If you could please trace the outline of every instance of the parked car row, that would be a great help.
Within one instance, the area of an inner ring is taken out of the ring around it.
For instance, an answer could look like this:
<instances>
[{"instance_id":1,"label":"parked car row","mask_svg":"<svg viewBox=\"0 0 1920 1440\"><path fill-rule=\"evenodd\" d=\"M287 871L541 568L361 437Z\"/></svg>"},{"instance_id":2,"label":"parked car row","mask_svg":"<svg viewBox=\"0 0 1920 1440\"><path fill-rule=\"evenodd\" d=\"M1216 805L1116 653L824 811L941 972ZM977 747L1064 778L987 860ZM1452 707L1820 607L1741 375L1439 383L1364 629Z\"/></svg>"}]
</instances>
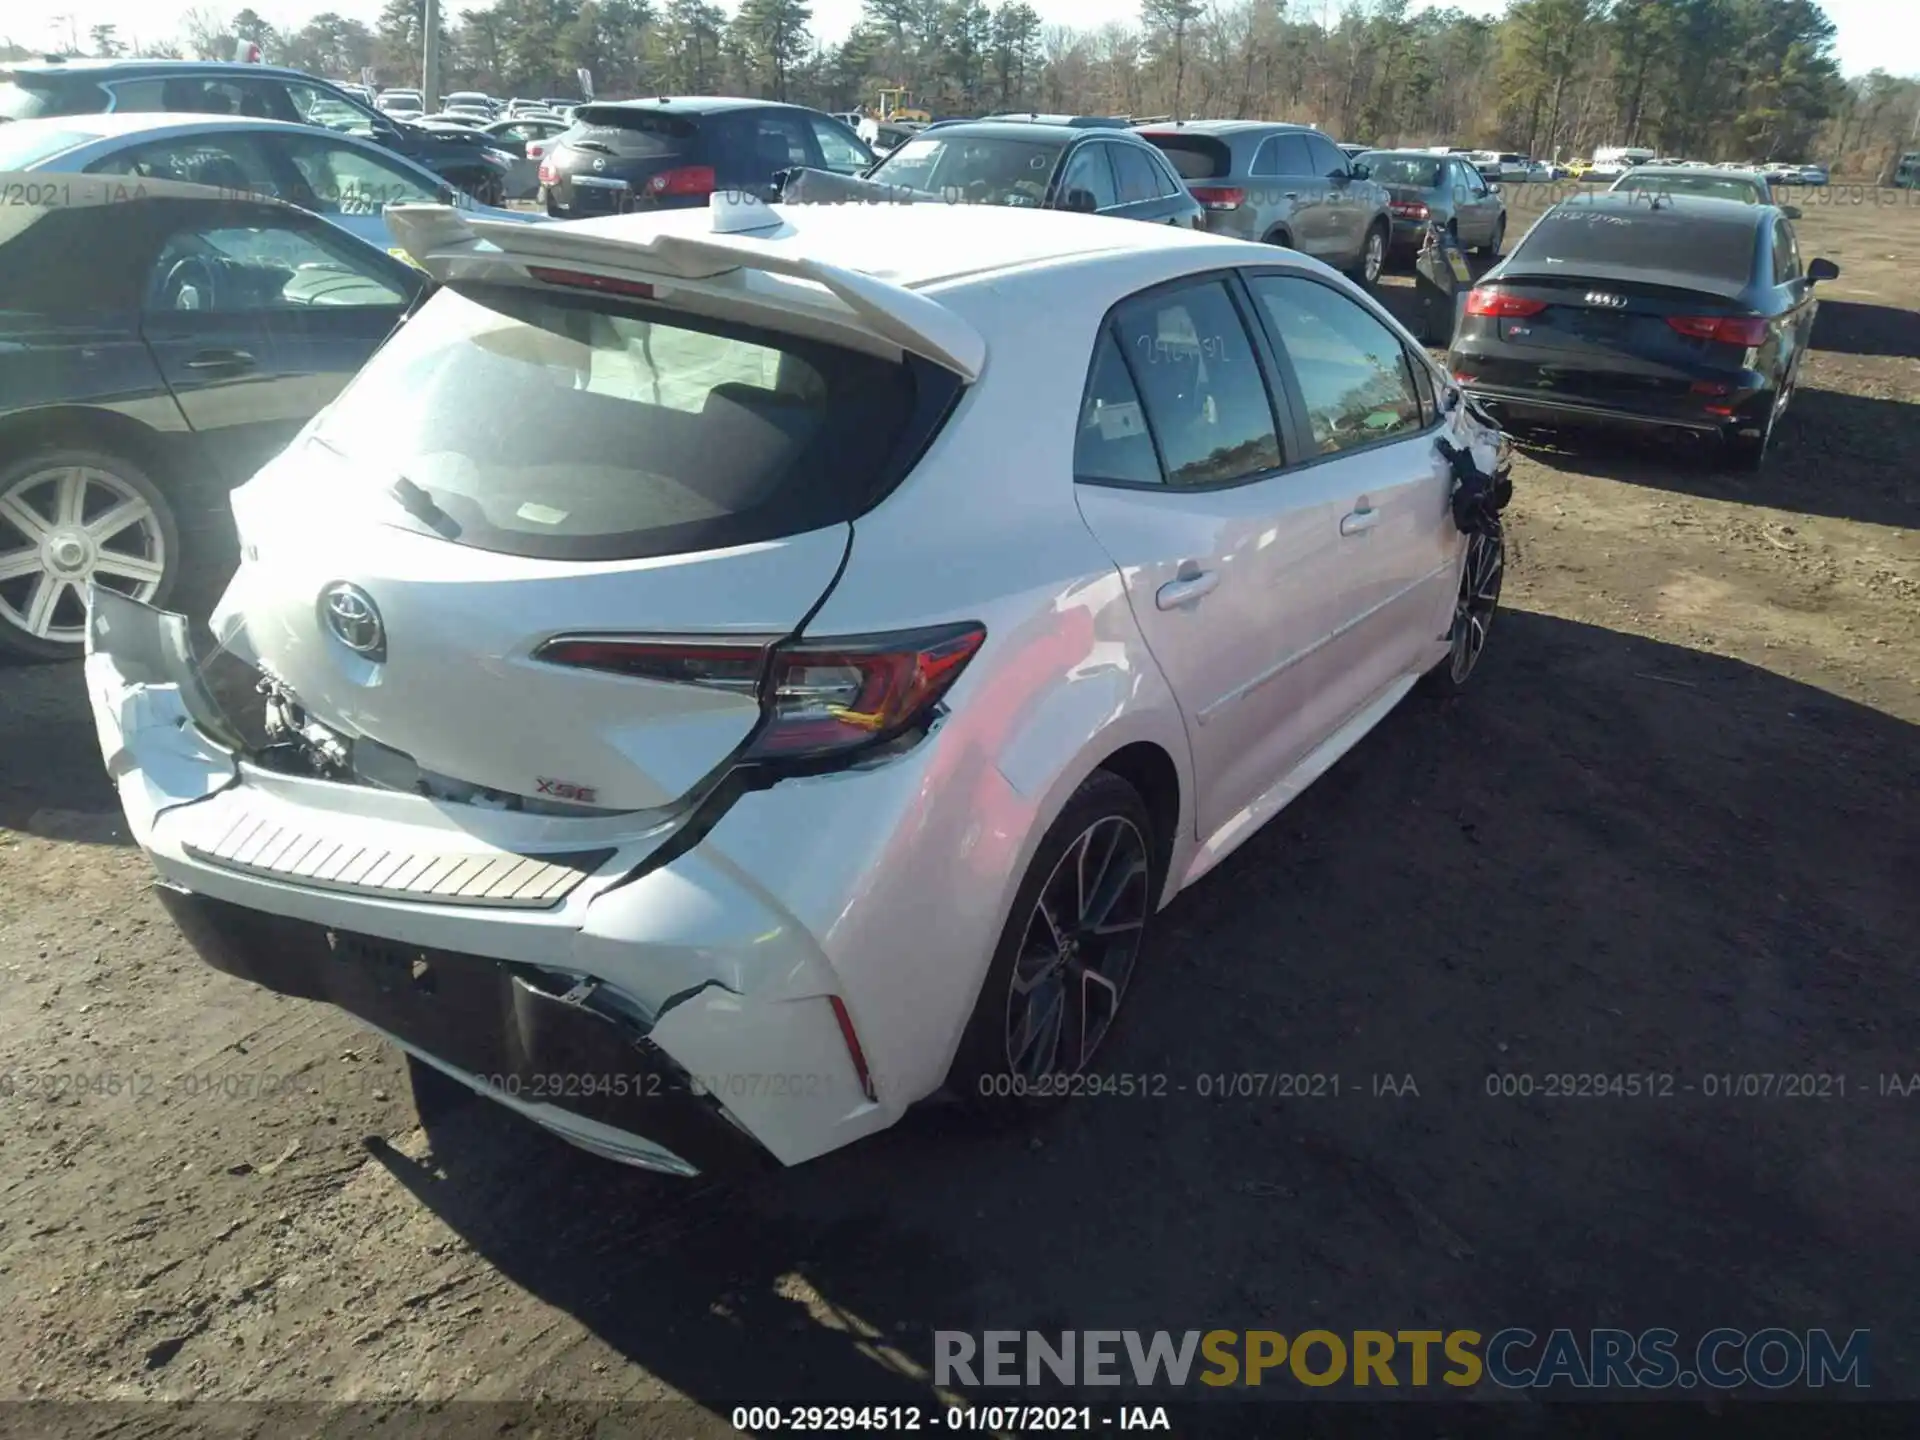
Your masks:
<instances>
[{"instance_id":1,"label":"parked car row","mask_svg":"<svg viewBox=\"0 0 1920 1440\"><path fill-rule=\"evenodd\" d=\"M1815 286L1838 277L1839 268L1826 258L1803 263L1789 212L1752 191L1736 194L1732 182L1714 180L1693 191L1644 190L1622 178L1611 192L1564 201L1547 210L1508 257L1485 274L1465 299L1464 313L1448 354L1452 377L1503 425L1609 425L1692 433L1716 440L1738 468L1759 469L1792 398L1818 310Z\"/></svg>"},{"instance_id":2,"label":"parked car row","mask_svg":"<svg viewBox=\"0 0 1920 1440\"><path fill-rule=\"evenodd\" d=\"M421 125L400 112L376 108L332 83L300 71L258 64L124 59L56 59L0 65L0 118L13 121L87 116L168 113L233 116L315 126L362 139L424 167L485 204L501 203L514 159L476 130Z\"/></svg>"}]
</instances>

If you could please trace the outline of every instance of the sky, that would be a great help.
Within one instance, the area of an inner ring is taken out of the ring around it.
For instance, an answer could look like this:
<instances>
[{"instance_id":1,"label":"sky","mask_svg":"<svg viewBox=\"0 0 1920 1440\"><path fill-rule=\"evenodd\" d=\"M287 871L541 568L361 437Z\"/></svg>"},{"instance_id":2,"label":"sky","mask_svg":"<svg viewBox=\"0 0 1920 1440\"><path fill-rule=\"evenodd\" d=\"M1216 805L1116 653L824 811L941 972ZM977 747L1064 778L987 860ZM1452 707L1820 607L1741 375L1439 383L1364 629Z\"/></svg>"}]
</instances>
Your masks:
<instances>
[{"instance_id":1,"label":"sky","mask_svg":"<svg viewBox=\"0 0 1920 1440\"><path fill-rule=\"evenodd\" d=\"M31 47L47 44L71 24L83 38L93 24L114 23L123 40L178 36L191 5L180 0L8 0L0 10L0 40ZM1879 67L1896 74L1920 76L1920 4L1912 0L1824 0L1824 7L1838 28L1837 55L1843 72L1850 76ZM1032 0L1044 21L1092 30L1113 20L1136 21L1139 8L1127 0ZM329 9L372 23L383 0L257 0L252 7L275 25L297 28L313 15ZM842 39L860 15L860 0L814 0L815 34L825 42ZM1323 8L1329 16L1338 14L1338 0L1292 0L1291 13L1309 15ZM1452 0L1467 12L1490 15L1503 12L1506 0ZM216 0L203 0L203 8L228 15L243 6ZM463 0L443 0L444 9L457 13ZM1426 8L1437 0L1416 1L1415 10Z\"/></svg>"}]
</instances>

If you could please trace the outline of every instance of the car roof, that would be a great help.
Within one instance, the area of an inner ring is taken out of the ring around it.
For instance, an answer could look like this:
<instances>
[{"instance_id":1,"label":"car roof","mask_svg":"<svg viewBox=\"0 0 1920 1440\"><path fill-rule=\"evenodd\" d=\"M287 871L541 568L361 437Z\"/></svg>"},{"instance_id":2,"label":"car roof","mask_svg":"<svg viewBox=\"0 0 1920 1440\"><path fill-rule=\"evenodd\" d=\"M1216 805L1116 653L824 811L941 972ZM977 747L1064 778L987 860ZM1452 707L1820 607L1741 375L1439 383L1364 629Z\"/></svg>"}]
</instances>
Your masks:
<instances>
[{"instance_id":1,"label":"car roof","mask_svg":"<svg viewBox=\"0 0 1920 1440\"><path fill-rule=\"evenodd\" d=\"M317 77L297 69L263 64L206 60L142 59L77 57L72 59L0 62L0 73L21 77L57 79L66 76L96 81L119 77L180 74L191 72L258 75L315 83ZM316 82L333 88L337 83L319 78Z\"/></svg>"},{"instance_id":2,"label":"car roof","mask_svg":"<svg viewBox=\"0 0 1920 1440\"><path fill-rule=\"evenodd\" d=\"M1044 139L1064 144L1082 136L1132 134L1119 128L1075 126L1039 120L978 120L938 122L922 128L919 135L937 134L944 139L960 134L968 137L1028 141Z\"/></svg>"},{"instance_id":3,"label":"car roof","mask_svg":"<svg viewBox=\"0 0 1920 1440\"><path fill-rule=\"evenodd\" d=\"M1645 165L1636 167L1626 172L1620 177L1622 181L1648 175L1730 179L1758 184L1761 179L1751 171L1724 167L1662 165Z\"/></svg>"},{"instance_id":4,"label":"car roof","mask_svg":"<svg viewBox=\"0 0 1920 1440\"><path fill-rule=\"evenodd\" d=\"M1178 246L1241 252L1250 247L1198 231L1049 210L929 203L862 205L785 205L776 207L784 228L763 241L802 256L917 289L1032 268L1079 257L1126 254ZM566 222L568 230L642 243L660 234L711 235L712 221L708 209L632 213Z\"/></svg>"},{"instance_id":5,"label":"car roof","mask_svg":"<svg viewBox=\"0 0 1920 1440\"><path fill-rule=\"evenodd\" d=\"M1424 158L1440 159L1455 158L1451 152L1428 149L1381 147L1363 147L1365 153Z\"/></svg>"},{"instance_id":6,"label":"car roof","mask_svg":"<svg viewBox=\"0 0 1920 1440\"><path fill-rule=\"evenodd\" d=\"M99 139L150 132L212 128L272 130L306 133L316 131L350 143L369 143L358 137L299 123L260 117L163 111L159 112L112 112L40 118L10 122L8 133L26 133L26 127L38 127L47 132L62 131L86 134Z\"/></svg>"},{"instance_id":7,"label":"car roof","mask_svg":"<svg viewBox=\"0 0 1920 1440\"><path fill-rule=\"evenodd\" d=\"M1138 128L1140 132L1158 135L1176 135L1184 132L1216 137L1257 132L1298 132L1308 134L1321 134L1313 127L1296 123L1243 120L1201 120L1182 122L1163 122Z\"/></svg>"},{"instance_id":8,"label":"car roof","mask_svg":"<svg viewBox=\"0 0 1920 1440\"><path fill-rule=\"evenodd\" d=\"M689 114L711 114L750 108L800 110L809 108L777 101L743 97L713 96L658 96L614 101L584 101L582 108L606 109L634 109Z\"/></svg>"}]
</instances>

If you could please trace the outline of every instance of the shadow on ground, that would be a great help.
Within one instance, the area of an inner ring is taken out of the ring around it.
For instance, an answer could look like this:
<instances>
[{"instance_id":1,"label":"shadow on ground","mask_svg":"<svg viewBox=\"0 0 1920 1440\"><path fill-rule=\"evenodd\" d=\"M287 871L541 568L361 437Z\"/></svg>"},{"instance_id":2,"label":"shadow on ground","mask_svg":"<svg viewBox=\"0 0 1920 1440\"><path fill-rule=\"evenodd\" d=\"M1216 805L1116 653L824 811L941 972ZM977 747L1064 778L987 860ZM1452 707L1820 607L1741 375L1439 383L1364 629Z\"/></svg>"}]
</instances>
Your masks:
<instances>
[{"instance_id":1,"label":"shadow on ground","mask_svg":"<svg viewBox=\"0 0 1920 1440\"><path fill-rule=\"evenodd\" d=\"M1607 428L1518 431L1515 441L1555 469L1707 498L1904 528L1920 525L1920 482L1911 445L1916 407L1903 402L1823 389L1802 382L1779 423L1762 469L1755 474L1729 470L1719 445L1712 438Z\"/></svg>"},{"instance_id":2,"label":"shadow on ground","mask_svg":"<svg viewBox=\"0 0 1920 1440\"><path fill-rule=\"evenodd\" d=\"M1535 614L1507 613L1467 698L1410 701L1231 861L1170 909L1106 1068L1149 1079L1150 1096L1085 1098L982 1134L927 1116L850 1150L749 1185L667 1183L578 1155L486 1105L469 1106L433 1131L429 1163L378 1150L390 1170L513 1281L570 1314L652 1376L723 1414L744 1398L924 1402L937 1329L1495 1328L1861 1326L1875 1330L1875 1393L1911 1383L1920 1145L1910 1106L1874 1095L1874 1075L1910 1066L1920 852L1909 804L1920 788L1920 731L1894 718L1742 663ZM1841 1077L1845 1097L1741 1099L1706 1094L1717 1075L1789 1073ZM1548 1098L1553 1075L1602 1077L1586 1098ZM1278 1098L1281 1075L1317 1076L1318 1098ZM1640 1076L1637 1098L1607 1087Z\"/></svg>"},{"instance_id":3,"label":"shadow on ground","mask_svg":"<svg viewBox=\"0 0 1920 1440\"><path fill-rule=\"evenodd\" d=\"M1816 349L1851 355L1920 358L1920 314L1910 309L1831 299L1821 300L1812 343Z\"/></svg>"}]
</instances>

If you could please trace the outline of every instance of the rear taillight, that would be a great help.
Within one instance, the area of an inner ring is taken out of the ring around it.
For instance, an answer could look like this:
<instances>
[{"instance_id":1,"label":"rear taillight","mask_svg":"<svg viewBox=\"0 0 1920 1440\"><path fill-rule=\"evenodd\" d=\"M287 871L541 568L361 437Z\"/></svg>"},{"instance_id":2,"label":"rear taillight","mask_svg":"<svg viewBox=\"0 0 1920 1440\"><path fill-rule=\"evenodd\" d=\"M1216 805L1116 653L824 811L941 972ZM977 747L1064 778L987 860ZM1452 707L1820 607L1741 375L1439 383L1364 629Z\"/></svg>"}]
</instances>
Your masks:
<instances>
[{"instance_id":1,"label":"rear taillight","mask_svg":"<svg viewBox=\"0 0 1920 1440\"><path fill-rule=\"evenodd\" d=\"M710 166L687 166L673 168L657 173L646 182L645 191L654 196L680 196L711 195L717 187L715 172Z\"/></svg>"},{"instance_id":2,"label":"rear taillight","mask_svg":"<svg viewBox=\"0 0 1920 1440\"><path fill-rule=\"evenodd\" d=\"M1688 337L1747 347L1759 346L1767 339L1768 323L1763 317L1708 316L1668 316L1667 323L1679 333Z\"/></svg>"},{"instance_id":3,"label":"rear taillight","mask_svg":"<svg viewBox=\"0 0 1920 1440\"><path fill-rule=\"evenodd\" d=\"M1239 208L1245 202L1245 190L1238 187L1223 187L1200 186L1191 188L1192 196L1208 210L1229 211Z\"/></svg>"},{"instance_id":4,"label":"rear taillight","mask_svg":"<svg viewBox=\"0 0 1920 1440\"><path fill-rule=\"evenodd\" d=\"M845 1002L839 996L832 996L830 1000L841 1035L865 1097L869 1102L877 1100L877 1093L864 1052Z\"/></svg>"},{"instance_id":5,"label":"rear taillight","mask_svg":"<svg viewBox=\"0 0 1920 1440\"><path fill-rule=\"evenodd\" d=\"M544 186L551 186L557 184L558 176L552 160L548 158L542 157L537 172L537 182Z\"/></svg>"},{"instance_id":6,"label":"rear taillight","mask_svg":"<svg viewBox=\"0 0 1920 1440\"><path fill-rule=\"evenodd\" d=\"M1430 209L1425 203L1414 201L1391 201L1388 208L1393 215L1399 218L1413 220L1425 220L1430 218Z\"/></svg>"},{"instance_id":7,"label":"rear taillight","mask_svg":"<svg viewBox=\"0 0 1920 1440\"><path fill-rule=\"evenodd\" d=\"M1466 308L1467 315L1504 318L1520 318L1538 314L1547 308L1545 301L1516 296L1495 286L1477 287L1469 292Z\"/></svg>"},{"instance_id":8,"label":"rear taillight","mask_svg":"<svg viewBox=\"0 0 1920 1440\"><path fill-rule=\"evenodd\" d=\"M986 637L984 627L970 624L896 635L799 643L775 649L767 681L767 721L748 748L747 758L811 758L861 746L898 735L922 722L963 670Z\"/></svg>"},{"instance_id":9,"label":"rear taillight","mask_svg":"<svg viewBox=\"0 0 1920 1440\"><path fill-rule=\"evenodd\" d=\"M546 663L606 672L652 682L690 685L761 697L765 720L740 756L745 760L810 760L839 754L898 736L924 722L985 640L984 627L970 623L911 632L765 645L635 640L607 637L560 639L543 646L534 657Z\"/></svg>"}]
</instances>

